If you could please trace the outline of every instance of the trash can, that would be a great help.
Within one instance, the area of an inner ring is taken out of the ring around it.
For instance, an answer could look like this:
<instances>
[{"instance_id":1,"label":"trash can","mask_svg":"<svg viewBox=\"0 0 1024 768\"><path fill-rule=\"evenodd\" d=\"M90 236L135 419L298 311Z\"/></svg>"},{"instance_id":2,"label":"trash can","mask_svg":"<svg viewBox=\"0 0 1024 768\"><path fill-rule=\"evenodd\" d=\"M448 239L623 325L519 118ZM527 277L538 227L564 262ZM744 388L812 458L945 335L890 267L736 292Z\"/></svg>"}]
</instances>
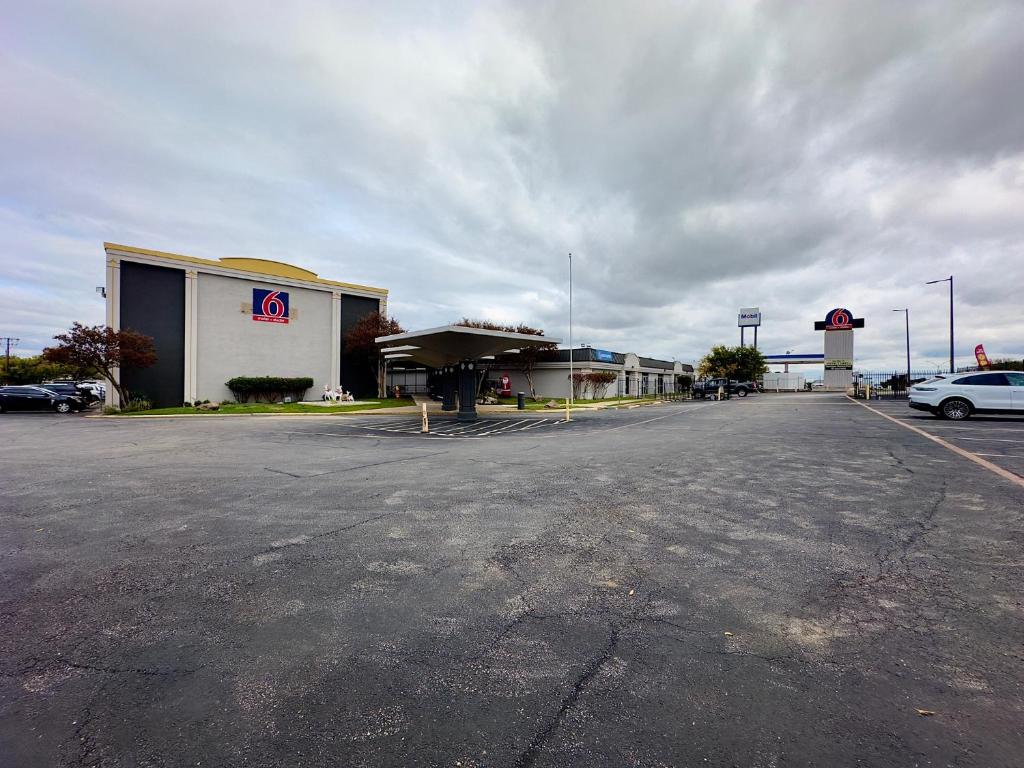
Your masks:
<instances>
[{"instance_id":1,"label":"trash can","mask_svg":"<svg viewBox=\"0 0 1024 768\"><path fill-rule=\"evenodd\" d=\"M517 410L525 410L525 394L522 392L517 392Z\"/></svg>"}]
</instances>

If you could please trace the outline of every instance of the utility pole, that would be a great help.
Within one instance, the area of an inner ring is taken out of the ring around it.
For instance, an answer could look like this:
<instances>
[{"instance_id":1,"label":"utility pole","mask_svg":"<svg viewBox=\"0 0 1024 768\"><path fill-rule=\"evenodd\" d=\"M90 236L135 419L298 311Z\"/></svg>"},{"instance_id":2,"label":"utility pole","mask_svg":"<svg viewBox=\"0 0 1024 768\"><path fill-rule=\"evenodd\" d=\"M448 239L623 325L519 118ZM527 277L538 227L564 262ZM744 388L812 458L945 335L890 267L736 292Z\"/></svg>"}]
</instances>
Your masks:
<instances>
[{"instance_id":1,"label":"utility pole","mask_svg":"<svg viewBox=\"0 0 1024 768\"><path fill-rule=\"evenodd\" d=\"M0 341L4 342L5 348L5 382L9 381L10 373L10 360L12 343L16 345L20 340L20 338L8 337L0 337Z\"/></svg>"}]
</instances>

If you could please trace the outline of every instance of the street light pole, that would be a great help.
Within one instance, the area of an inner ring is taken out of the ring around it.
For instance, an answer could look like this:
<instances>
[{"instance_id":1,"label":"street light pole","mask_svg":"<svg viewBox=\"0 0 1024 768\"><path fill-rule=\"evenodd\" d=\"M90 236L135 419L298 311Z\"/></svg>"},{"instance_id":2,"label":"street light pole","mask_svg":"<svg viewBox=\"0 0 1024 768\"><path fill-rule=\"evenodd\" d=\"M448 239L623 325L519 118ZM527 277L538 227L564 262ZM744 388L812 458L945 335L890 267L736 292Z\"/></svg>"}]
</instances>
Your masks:
<instances>
[{"instance_id":1,"label":"street light pole","mask_svg":"<svg viewBox=\"0 0 1024 768\"><path fill-rule=\"evenodd\" d=\"M906 331L906 358L907 380L907 387L910 388L911 370L910 345L909 324L909 308L905 308L903 309L894 309L891 311L905 313Z\"/></svg>"},{"instance_id":2,"label":"street light pole","mask_svg":"<svg viewBox=\"0 0 1024 768\"><path fill-rule=\"evenodd\" d=\"M951 274L950 277L938 280L928 281L925 284L935 284L948 281L950 294L949 298L950 304L950 374L955 373L954 336L954 317L953 284L954 277Z\"/></svg>"}]
</instances>

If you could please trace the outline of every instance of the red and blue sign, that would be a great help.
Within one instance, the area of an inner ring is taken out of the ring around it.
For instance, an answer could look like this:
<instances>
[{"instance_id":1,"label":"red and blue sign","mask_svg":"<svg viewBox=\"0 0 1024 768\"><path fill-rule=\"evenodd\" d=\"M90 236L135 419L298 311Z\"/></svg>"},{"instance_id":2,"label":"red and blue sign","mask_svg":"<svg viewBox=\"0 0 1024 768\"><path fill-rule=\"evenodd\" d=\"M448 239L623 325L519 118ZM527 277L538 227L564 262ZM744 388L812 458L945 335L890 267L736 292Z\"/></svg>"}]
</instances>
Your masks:
<instances>
[{"instance_id":1,"label":"red and blue sign","mask_svg":"<svg viewBox=\"0 0 1024 768\"><path fill-rule=\"evenodd\" d=\"M835 308L828 312L824 321L815 321L815 330L822 331L848 330L864 327L864 318L854 318L850 310L843 308Z\"/></svg>"},{"instance_id":2,"label":"red and blue sign","mask_svg":"<svg viewBox=\"0 0 1024 768\"><path fill-rule=\"evenodd\" d=\"M289 296L287 292L253 288L253 304L252 319L255 321L288 324L289 320Z\"/></svg>"},{"instance_id":3,"label":"red and blue sign","mask_svg":"<svg viewBox=\"0 0 1024 768\"><path fill-rule=\"evenodd\" d=\"M848 309L842 308L837 308L832 310L826 315L825 326L825 330L848 330L854 327L852 314Z\"/></svg>"}]
</instances>

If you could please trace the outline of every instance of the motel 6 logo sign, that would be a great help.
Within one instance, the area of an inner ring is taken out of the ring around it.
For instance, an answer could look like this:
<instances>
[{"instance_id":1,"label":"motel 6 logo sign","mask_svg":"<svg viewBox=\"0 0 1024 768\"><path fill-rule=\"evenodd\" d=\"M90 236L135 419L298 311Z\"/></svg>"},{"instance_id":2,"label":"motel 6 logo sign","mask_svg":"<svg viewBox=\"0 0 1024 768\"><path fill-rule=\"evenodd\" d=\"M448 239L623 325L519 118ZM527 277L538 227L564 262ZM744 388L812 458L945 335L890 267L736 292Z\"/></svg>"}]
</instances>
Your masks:
<instances>
[{"instance_id":1,"label":"motel 6 logo sign","mask_svg":"<svg viewBox=\"0 0 1024 768\"><path fill-rule=\"evenodd\" d=\"M842 308L837 308L830 311L826 316L825 325L825 330L846 330L854 328L853 318L852 314L848 309Z\"/></svg>"},{"instance_id":2,"label":"motel 6 logo sign","mask_svg":"<svg viewBox=\"0 0 1024 768\"><path fill-rule=\"evenodd\" d=\"M285 324L289 323L289 296L287 292L253 288L253 304L252 319L255 321Z\"/></svg>"}]
</instances>

